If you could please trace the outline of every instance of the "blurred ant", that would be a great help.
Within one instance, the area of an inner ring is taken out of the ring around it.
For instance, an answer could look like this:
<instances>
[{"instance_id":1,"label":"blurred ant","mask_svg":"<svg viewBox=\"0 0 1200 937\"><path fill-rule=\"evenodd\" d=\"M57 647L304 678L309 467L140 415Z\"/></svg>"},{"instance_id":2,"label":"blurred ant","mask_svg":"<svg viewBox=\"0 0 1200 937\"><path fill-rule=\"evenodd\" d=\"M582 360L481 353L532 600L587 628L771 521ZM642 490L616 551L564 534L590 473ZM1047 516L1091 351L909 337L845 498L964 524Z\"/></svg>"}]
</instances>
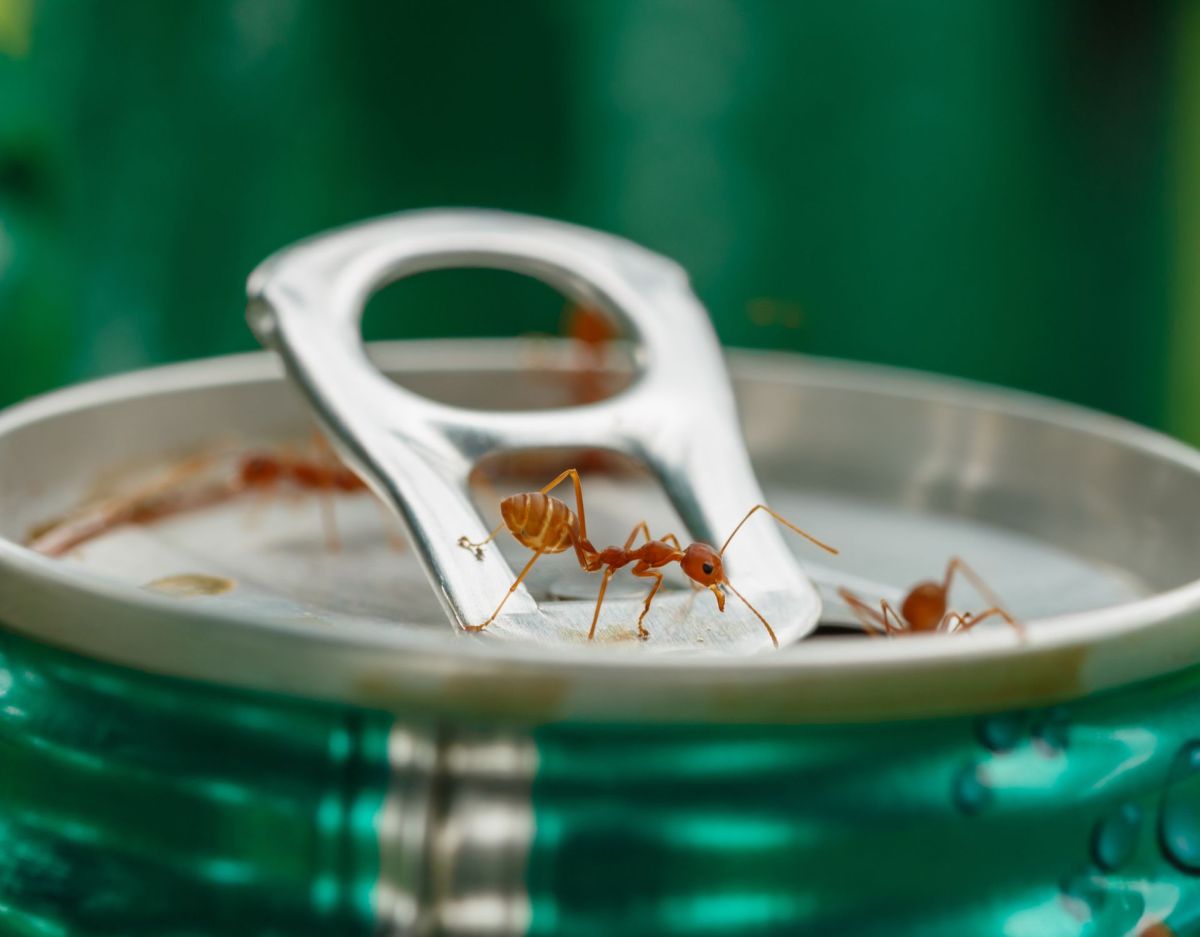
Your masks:
<instances>
[{"instance_id":1,"label":"blurred ant","mask_svg":"<svg viewBox=\"0 0 1200 937\"><path fill-rule=\"evenodd\" d=\"M565 404L582 405L604 400L620 388L622 376L611 371L613 342L621 337L622 331L615 317L595 306L569 301L563 308L560 316L559 333L569 340L571 369L562 374L554 367L553 378L556 385L564 380ZM472 473L470 481L489 500L497 494L497 483L520 479L525 482L548 475L562 463L563 454L532 450L505 453L480 464ZM629 463L610 451L596 448L581 448L569 457L578 471L615 476L629 474ZM547 360L531 359L528 366L535 372L543 372L551 366Z\"/></svg>"},{"instance_id":2,"label":"blurred ant","mask_svg":"<svg viewBox=\"0 0 1200 937\"><path fill-rule=\"evenodd\" d=\"M621 335L619 326L610 315L595 307L577 304L568 304L563 315L563 332L574 341L577 351L577 367L574 373L574 403L590 403L609 397L611 378L607 370L610 344Z\"/></svg>"},{"instance_id":3,"label":"blurred ant","mask_svg":"<svg viewBox=\"0 0 1200 937\"><path fill-rule=\"evenodd\" d=\"M1000 617L1022 635L1024 629L1005 609L985 582L962 559L954 557L947 564L942 582L924 581L917 583L908 593L901 604L899 614L885 599L881 599L879 612L869 606L848 589L839 587L838 593L862 625L868 635L875 636L881 632L888 635L911 633L952 633L968 630L990 617ZM960 570L991 606L977 614L948 611L948 595L954 576Z\"/></svg>"},{"instance_id":4,"label":"blurred ant","mask_svg":"<svg viewBox=\"0 0 1200 937\"><path fill-rule=\"evenodd\" d=\"M336 493L350 494L368 491L367 486L358 475L342 463L322 436L314 434L314 442L321 456L315 460L298 458L290 454L255 453L243 458L238 467L237 480L241 490L273 491L282 483L290 483L302 490L314 492L318 495L328 550L335 552L340 549L331 496ZM394 534L389 533L389 539L396 545Z\"/></svg>"},{"instance_id":5,"label":"blurred ant","mask_svg":"<svg viewBox=\"0 0 1200 937\"><path fill-rule=\"evenodd\" d=\"M200 481L194 480L213 462L210 455L195 456L169 469L159 478L134 491L101 500L31 530L27 543L31 548L47 556L60 557L84 543L126 525L143 525L222 503L249 492L273 492L287 484L319 495L327 547L334 552L340 548L331 498L336 493L352 494L367 491L366 484L337 458L322 437L315 438L319 454L317 459L306 459L287 452L254 452L240 457L230 473ZM388 533L393 546L399 546L394 533Z\"/></svg>"},{"instance_id":6,"label":"blurred ant","mask_svg":"<svg viewBox=\"0 0 1200 937\"><path fill-rule=\"evenodd\" d=\"M752 611L768 632L775 647L780 646L776 634L762 614L732 585L724 571L722 557L733 538L755 512L762 510L825 551L836 555L838 551L802 530L762 503L750 509L719 549L698 541L684 548L674 533L652 540L646 520L636 524L623 546L598 550L588 539L581 482L578 471L571 467L539 491L516 494L503 499L500 506L503 520L484 540L476 544L463 535L457 543L482 559L482 548L506 527L518 542L535 552L490 617L483 624L466 626L467 631L480 632L495 620L505 603L543 554L561 553L573 547L580 567L586 572L604 572L587 640L593 640L608 583L617 570L632 563L633 576L654 580L637 621L638 637L644 639L650 635L642 624L664 579L660 569L676 561L686 576L699 587L711 590L722 613L725 607L724 587L729 589ZM573 482L578 513L547 493L570 477ZM647 541L633 549L633 544L640 532Z\"/></svg>"}]
</instances>

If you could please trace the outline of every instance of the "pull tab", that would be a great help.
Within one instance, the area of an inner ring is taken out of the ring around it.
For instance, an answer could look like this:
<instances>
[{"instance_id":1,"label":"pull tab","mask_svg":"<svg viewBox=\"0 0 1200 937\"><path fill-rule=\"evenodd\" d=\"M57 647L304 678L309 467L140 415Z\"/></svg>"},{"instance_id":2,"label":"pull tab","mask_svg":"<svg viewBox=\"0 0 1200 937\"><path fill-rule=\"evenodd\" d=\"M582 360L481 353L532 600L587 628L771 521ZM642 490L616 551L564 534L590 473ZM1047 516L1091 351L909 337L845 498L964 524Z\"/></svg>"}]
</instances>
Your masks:
<instances>
[{"instance_id":1,"label":"pull tab","mask_svg":"<svg viewBox=\"0 0 1200 937\"><path fill-rule=\"evenodd\" d=\"M468 474L480 457L500 449L598 447L620 451L642 461L658 476L693 539L720 546L749 508L763 500L742 441L727 372L712 325L678 264L621 239L559 222L498 212L438 210L400 214L335 231L291 246L264 261L250 276L248 318L261 343L276 350L336 445L402 519L449 616L461 626L484 622L516 577L498 549L485 550L482 561L456 544L462 534L480 541L488 529L468 497ZM622 319L639 346L639 373L627 391L597 403L546 411L502 412L472 410L433 402L394 384L377 371L366 355L360 330L363 309L374 291L408 275L449 267L485 267L513 271L538 278L576 301L604 308ZM729 547L724 560L731 579L770 621L782 643L799 639L816 626L820 601L769 518L759 513ZM686 616L661 611L679 600L663 595L647 620L654 637L646 646L749 651L772 646L765 628L735 601L724 616L698 601ZM586 634L595 603L567 601L538 605L522 585L484 634L577 642Z\"/></svg>"}]
</instances>

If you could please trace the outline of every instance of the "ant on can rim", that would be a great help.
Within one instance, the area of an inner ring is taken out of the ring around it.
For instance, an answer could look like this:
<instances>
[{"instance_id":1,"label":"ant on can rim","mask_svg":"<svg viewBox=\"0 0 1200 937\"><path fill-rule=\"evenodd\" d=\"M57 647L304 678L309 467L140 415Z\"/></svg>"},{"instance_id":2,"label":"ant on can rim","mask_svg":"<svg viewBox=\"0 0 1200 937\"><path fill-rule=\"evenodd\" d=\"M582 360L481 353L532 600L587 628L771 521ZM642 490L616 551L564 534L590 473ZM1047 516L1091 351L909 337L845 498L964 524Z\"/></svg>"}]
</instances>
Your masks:
<instances>
[{"instance_id":1,"label":"ant on can rim","mask_svg":"<svg viewBox=\"0 0 1200 937\"><path fill-rule=\"evenodd\" d=\"M870 636L921 633L953 633L969 630L988 618L999 617L1013 627L1019 635L1024 633L1024 628L1005 608L984 580L962 558L954 557L947 562L941 582L930 580L919 582L908 591L898 611L885 599L881 599L878 612L849 589L839 587L838 594ZM990 606L977 613L961 613L949 609L949 591L955 576L961 571Z\"/></svg>"}]
</instances>

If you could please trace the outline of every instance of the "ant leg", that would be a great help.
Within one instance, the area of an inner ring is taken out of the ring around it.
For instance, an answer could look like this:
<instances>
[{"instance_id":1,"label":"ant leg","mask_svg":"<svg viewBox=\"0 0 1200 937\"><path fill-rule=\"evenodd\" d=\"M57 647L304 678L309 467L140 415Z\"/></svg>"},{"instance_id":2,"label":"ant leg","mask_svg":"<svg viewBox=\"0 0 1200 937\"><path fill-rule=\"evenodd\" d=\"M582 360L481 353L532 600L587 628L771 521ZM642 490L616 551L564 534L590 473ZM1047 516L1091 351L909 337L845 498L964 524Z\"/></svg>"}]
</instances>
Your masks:
<instances>
[{"instance_id":1,"label":"ant leg","mask_svg":"<svg viewBox=\"0 0 1200 937\"><path fill-rule=\"evenodd\" d=\"M864 629L865 633L873 637L878 635L880 627L887 634L891 634L891 627L886 617L862 601L851 591L840 586L837 591L839 596L850 609Z\"/></svg>"},{"instance_id":2,"label":"ant leg","mask_svg":"<svg viewBox=\"0 0 1200 937\"><path fill-rule=\"evenodd\" d=\"M591 625L588 635L588 641L593 640L596 629L601 608L608 584L615 571L611 566L605 572L602 579Z\"/></svg>"},{"instance_id":3,"label":"ant leg","mask_svg":"<svg viewBox=\"0 0 1200 937\"><path fill-rule=\"evenodd\" d=\"M1004 610L998 607L993 607L974 615L961 615L957 613L950 613L959 620L960 626L959 630L969 630L987 618L997 616L1004 618L1009 624L1015 627L1020 628L1018 624L1010 618Z\"/></svg>"},{"instance_id":4,"label":"ant leg","mask_svg":"<svg viewBox=\"0 0 1200 937\"><path fill-rule=\"evenodd\" d=\"M592 622L587 639L592 641L598 624L598 619L608 584L616 570L610 567L605 570L602 580ZM644 519L636 524L626 540L623 549L629 551L639 532L643 533L646 539L651 539L647 523Z\"/></svg>"},{"instance_id":5,"label":"ant leg","mask_svg":"<svg viewBox=\"0 0 1200 937\"><path fill-rule=\"evenodd\" d=\"M385 505L376 499L376 507L378 508L382 523L389 546L394 552L404 552L406 544L400 525Z\"/></svg>"},{"instance_id":6,"label":"ant leg","mask_svg":"<svg viewBox=\"0 0 1200 937\"><path fill-rule=\"evenodd\" d=\"M839 551L819 540L786 519L765 504L759 504L749 510L720 548L719 555L723 554L734 537L753 514L760 510L764 510L785 526L804 537L817 546L830 553L836 555Z\"/></svg>"},{"instance_id":7,"label":"ant leg","mask_svg":"<svg viewBox=\"0 0 1200 937\"><path fill-rule=\"evenodd\" d=\"M251 528L258 526L276 499L276 487L273 483L266 486L259 486L253 490L253 499L245 515L244 522L246 527Z\"/></svg>"},{"instance_id":8,"label":"ant leg","mask_svg":"<svg viewBox=\"0 0 1200 937\"><path fill-rule=\"evenodd\" d=\"M579 522L579 534L582 540L587 540L586 523L581 480L577 469L571 468L561 473L547 485L540 489L540 493L547 494L569 477L573 482L577 504L577 515Z\"/></svg>"},{"instance_id":9,"label":"ant leg","mask_svg":"<svg viewBox=\"0 0 1200 937\"><path fill-rule=\"evenodd\" d=\"M528 562L514 581L505 595L493 613L486 621L479 625L464 625L464 630L471 632L478 632L483 630L494 621L499 614L507 600L512 595L531 569L537 560L543 555L544 551L540 550L535 552Z\"/></svg>"},{"instance_id":10,"label":"ant leg","mask_svg":"<svg viewBox=\"0 0 1200 937\"><path fill-rule=\"evenodd\" d=\"M895 625L889 628L889 634L894 633L902 633L905 629L903 619L886 600L881 598L880 603L883 621L887 626L889 614L895 621Z\"/></svg>"},{"instance_id":11,"label":"ant leg","mask_svg":"<svg viewBox=\"0 0 1200 937\"><path fill-rule=\"evenodd\" d=\"M662 573L647 567L642 563L640 563L632 569L632 575L642 578L651 578L656 580L645 600L642 612L639 616L637 624L639 638L645 639L650 635L643 625L643 621L647 614L655 595L661 586L664 578Z\"/></svg>"},{"instance_id":12,"label":"ant leg","mask_svg":"<svg viewBox=\"0 0 1200 937\"><path fill-rule=\"evenodd\" d=\"M639 530L643 533L646 540L651 542L652 538L647 523L644 519L636 525L622 548L628 551L632 546L634 541ZM682 552L682 547L678 538L674 533L667 533L658 538L662 542L669 543L674 546L676 550Z\"/></svg>"},{"instance_id":13,"label":"ant leg","mask_svg":"<svg viewBox=\"0 0 1200 937\"><path fill-rule=\"evenodd\" d=\"M961 571L968 579L980 595L1019 633L1023 634L1024 628L1008 612L1003 609L1003 604L987 584L962 558L956 556L951 558L947 564L943 584L944 593L948 596L951 583L956 572Z\"/></svg>"},{"instance_id":14,"label":"ant leg","mask_svg":"<svg viewBox=\"0 0 1200 937\"><path fill-rule=\"evenodd\" d=\"M605 570L600 587L592 622L588 635L588 641L593 640L596 629L601 608L609 582L616 571L614 568L610 567ZM650 539L649 528L644 520L635 525L624 544L623 550L628 550L636 538L638 533L642 532L648 541Z\"/></svg>"},{"instance_id":15,"label":"ant leg","mask_svg":"<svg viewBox=\"0 0 1200 937\"><path fill-rule=\"evenodd\" d=\"M33 528L27 533L26 546L46 556L60 557L89 541L129 524L146 524L168 517L229 500L238 495L241 490L235 479L207 485L194 481L212 466L215 456L205 452L188 457L164 470L152 479L123 493L89 503Z\"/></svg>"},{"instance_id":16,"label":"ant leg","mask_svg":"<svg viewBox=\"0 0 1200 937\"><path fill-rule=\"evenodd\" d=\"M624 544L623 549L628 551L634 542L639 531L641 531L647 541L652 540L647 523L644 519L638 523L633 529Z\"/></svg>"},{"instance_id":17,"label":"ant leg","mask_svg":"<svg viewBox=\"0 0 1200 937\"><path fill-rule=\"evenodd\" d=\"M973 624L971 614L964 614L956 612L947 612L936 630L943 633L955 633L962 630L966 630Z\"/></svg>"},{"instance_id":18,"label":"ant leg","mask_svg":"<svg viewBox=\"0 0 1200 937\"><path fill-rule=\"evenodd\" d=\"M962 558L955 556L948 561L944 572L943 591L948 594L955 575L960 571L964 574L980 594L993 605L1001 604L993 592L982 579Z\"/></svg>"},{"instance_id":19,"label":"ant leg","mask_svg":"<svg viewBox=\"0 0 1200 937\"><path fill-rule=\"evenodd\" d=\"M322 487L317 490L322 526L324 530L327 548L332 553L340 552L340 542L332 493L328 488ZM318 428L313 428L311 435L312 444L317 453L317 464L330 468L339 468L342 464L331 445Z\"/></svg>"},{"instance_id":20,"label":"ant leg","mask_svg":"<svg viewBox=\"0 0 1200 937\"><path fill-rule=\"evenodd\" d=\"M335 511L332 496L328 490L322 489L317 492L322 526L325 534L326 545L329 552L336 553L340 551L340 540L337 527Z\"/></svg>"}]
</instances>

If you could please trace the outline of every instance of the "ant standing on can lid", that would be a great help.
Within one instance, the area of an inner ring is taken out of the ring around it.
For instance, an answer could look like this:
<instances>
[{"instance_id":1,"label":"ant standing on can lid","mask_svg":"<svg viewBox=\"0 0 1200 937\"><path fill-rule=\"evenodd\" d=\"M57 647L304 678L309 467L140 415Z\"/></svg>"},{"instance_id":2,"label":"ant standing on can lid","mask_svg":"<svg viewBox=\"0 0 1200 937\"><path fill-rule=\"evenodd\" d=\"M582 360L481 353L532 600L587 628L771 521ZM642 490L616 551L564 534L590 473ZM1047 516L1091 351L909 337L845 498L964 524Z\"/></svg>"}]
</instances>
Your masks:
<instances>
[{"instance_id":1,"label":"ant standing on can lid","mask_svg":"<svg viewBox=\"0 0 1200 937\"><path fill-rule=\"evenodd\" d=\"M34 528L28 536L27 546L47 556L60 557L90 541L124 526L142 526L220 504L251 492L267 496L289 487L318 496L327 548L334 553L340 549L332 498L336 495L353 495L369 491L366 485L353 470L343 464L322 436L313 434L316 457L306 457L289 451L261 449L239 456L233 466L222 468L212 454L202 453L170 467L158 477L140 487L96 501ZM403 540L388 526L388 540L394 549L403 549Z\"/></svg>"},{"instance_id":2,"label":"ant standing on can lid","mask_svg":"<svg viewBox=\"0 0 1200 937\"><path fill-rule=\"evenodd\" d=\"M762 503L750 509L719 549L698 541L684 548L674 533L652 540L646 521L638 522L623 545L599 550L588 540L581 483L578 471L571 467L539 491L512 495L501 502L502 522L477 544L462 536L457 543L482 558L482 548L506 527L518 541L534 553L491 615L483 624L466 626L467 631L480 632L495 620L505 603L543 554L561 553L573 547L580 567L587 572L604 571L588 639L593 640L608 583L617 570L632 563L632 575L655 580L646 598L637 625L640 639L650 636L643 623L663 579L662 568L676 562L692 582L713 592L720 610L725 611L725 587L734 592L762 623L777 648L779 642L770 624L730 582L723 568L722 557L735 535L753 514L763 509L782 524L833 555L839 552L796 526ZM547 493L569 478L573 481L577 505L577 515L564 503ZM634 549L633 544L640 532L646 541Z\"/></svg>"},{"instance_id":3,"label":"ant standing on can lid","mask_svg":"<svg viewBox=\"0 0 1200 937\"><path fill-rule=\"evenodd\" d=\"M890 636L908 633L950 633L968 630L989 617L1000 617L1022 635L1025 630L1003 607L995 595L978 574L960 558L954 557L947 564L942 581L921 581L910 590L901 604L899 613L884 599L880 599L880 611L875 611L847 588L839 588L838 593L862 625L868 635L875 636L881 632ZM948 611L948 595L954 576L960 570L991 606L977 614Z\"/></svg>"}]
</instances>

